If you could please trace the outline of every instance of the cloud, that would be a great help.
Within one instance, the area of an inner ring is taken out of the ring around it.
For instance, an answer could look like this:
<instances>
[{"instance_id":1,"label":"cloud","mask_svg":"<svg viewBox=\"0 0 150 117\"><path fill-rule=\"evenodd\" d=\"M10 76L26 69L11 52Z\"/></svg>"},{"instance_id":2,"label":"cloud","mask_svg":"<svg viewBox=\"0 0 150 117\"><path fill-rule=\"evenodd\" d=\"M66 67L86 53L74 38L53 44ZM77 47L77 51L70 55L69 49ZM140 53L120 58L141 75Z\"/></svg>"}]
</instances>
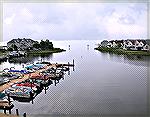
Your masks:
<instances>
[{"instance_id":1,"label":"cloud","mask_svg":"<svg viewBox=\"0 0 150 117\"><path fill-rule=\"evenodd\" d=\"M8 25L11 25L15 17L15 14L12 14L12 16L8 17L4 20L4 23Z\"/></svg>"},{"instance_id":2,"label":"cloud","mask_svg":"<svg viewBox=\"0 0 150 117\"><path fill-rule=\"evenodd\" d=\"M26 37L36 39L44 39L46 38L56 40L69 40L74 39L72 40L81 39L102 39L107 38L105 39L118 38L147 38L147 14L146 3L114 3L57 3L41 3L43 4L35 3L13 3L13 5L10 3L4 3L3 10L4 15L3 20L4 20L3 25L3 32L4 32L3 36L4 40L9 40L13 38L21 38Z\"/></svg>"}]
</instances>

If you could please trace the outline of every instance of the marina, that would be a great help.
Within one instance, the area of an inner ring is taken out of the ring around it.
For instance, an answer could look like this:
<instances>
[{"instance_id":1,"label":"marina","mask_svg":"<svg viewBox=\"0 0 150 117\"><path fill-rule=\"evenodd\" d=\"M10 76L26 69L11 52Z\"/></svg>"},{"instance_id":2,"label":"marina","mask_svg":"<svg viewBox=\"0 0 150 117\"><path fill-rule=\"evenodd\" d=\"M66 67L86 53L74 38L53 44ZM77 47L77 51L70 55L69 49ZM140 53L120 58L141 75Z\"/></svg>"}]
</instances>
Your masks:
<instances>
[{"instance_id":1,"label":"marina","mask_svg":"<svg viewBox=\"0 0 150 117\"><path fill-rule=\"evenodd\" d=\"M28 102L32 101L33 103L33 99L44 89L46 94L46 90L48 89L49 85L53 84L53 80L55 84L56 87L56 85L63 76L65 73L63 72L69 71L69 67L74 67L74 61L73 59L73 64L60 64L56 63L44 62L34 64L30 65L32 64L26 66L25 69L21 70L15 70L15 68L5 69L1 72L1 79L5 80L4 79L3 77L7 77L8 80L4 82L1 81L0 90L2 96L0 102L0 109L3 109L5 114L7 109L11 114L11 109L14 107L13 102L14 101L10 101L10 97L14 100L16 100L22 102ZM6 96L7 98L4 99L2 98ZM6 71L7 69L7 73Z\"/></svg>"}]
</instances>

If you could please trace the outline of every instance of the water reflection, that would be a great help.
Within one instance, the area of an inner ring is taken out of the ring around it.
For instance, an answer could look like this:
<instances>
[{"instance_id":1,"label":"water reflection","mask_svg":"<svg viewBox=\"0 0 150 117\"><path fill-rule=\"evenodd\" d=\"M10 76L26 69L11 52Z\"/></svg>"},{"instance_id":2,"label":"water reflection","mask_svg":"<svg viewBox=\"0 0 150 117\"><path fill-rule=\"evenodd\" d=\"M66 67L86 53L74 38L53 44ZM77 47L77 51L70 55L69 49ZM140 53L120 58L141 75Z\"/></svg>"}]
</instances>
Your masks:
<instances>
[{"instance_id":1,"label":"water reflection","mask_svg":"<svg viewBox=\"0 0 150 117\"><path fill-rule=\"evenodd\" d=\"M41 54L37 55L39 54L35 54L33 55L29 55L25 57L14 58L8 59L8 62L11 63L17 63L21 64L24 63L24 64L28 63L32 63L36 61L40 61L44 59L50 60L53 56L53 54Z\"/></svg>"},{"instance_id":2,"label":"water reflection","mask_svg":"<svg viewBox=\"0 0 150 117\"><path fill-rule=\"evenodd\" d=\"M150 57L149 56L145 56L133 55L120 55L109 53L102 53L104 52L101 53L104 58L110 61L112 61L122 63L133 65L140 66L149 67L150 66L149 62L150 64Z\"/></svg>"}]
</instances>

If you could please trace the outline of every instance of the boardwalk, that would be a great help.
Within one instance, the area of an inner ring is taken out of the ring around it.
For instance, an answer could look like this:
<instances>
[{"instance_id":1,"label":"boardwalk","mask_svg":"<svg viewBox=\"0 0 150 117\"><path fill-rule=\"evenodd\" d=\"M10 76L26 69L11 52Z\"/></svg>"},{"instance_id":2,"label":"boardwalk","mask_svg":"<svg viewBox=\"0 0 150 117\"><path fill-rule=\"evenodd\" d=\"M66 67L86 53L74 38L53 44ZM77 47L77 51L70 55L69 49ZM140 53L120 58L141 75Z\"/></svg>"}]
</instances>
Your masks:
<instances>
[{"instance_id":1,"label":"boardwalk","mask_svg":"<svg viewBox=\"0 0 150 117\"><path fill-rule=\"evenodd\" d=\"M9 88L12 84L19 82L26 81L24 80L31 78L28 76L33 74L32 73L28 74L23 74L25 75L17 79L12 80L8 83L4 84L5 85L0 86L0 92L4 91L4 90ZM48 66L47 65L44 69L36 70L38 71L34 72L34 74L37 73L38 74L43 71L48 69L49 68L53 67L56 68L56 66L63 66L61 65L68 66L74 66L71 64L52 64Z\"/></svg>"}]
</instances>

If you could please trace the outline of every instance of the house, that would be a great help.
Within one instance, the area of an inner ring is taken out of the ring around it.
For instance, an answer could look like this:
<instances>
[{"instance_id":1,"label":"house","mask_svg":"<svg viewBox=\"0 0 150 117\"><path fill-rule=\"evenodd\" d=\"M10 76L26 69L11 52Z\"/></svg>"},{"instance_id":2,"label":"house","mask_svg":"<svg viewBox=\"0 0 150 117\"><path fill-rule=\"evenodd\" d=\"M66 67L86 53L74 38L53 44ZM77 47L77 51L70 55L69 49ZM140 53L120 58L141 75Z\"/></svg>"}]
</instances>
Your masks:
<instances>
[{"instance_id":1,"label":"house","mask_svg":"<svg viewBox=\"0 0 150 117\"><path fill-rule=\"evenodd\" d=\"M105 47L107 47L107 44L110 43L106 40L105 40L101 42L100 46Z\"/></svg>"},{"instance_id":2,"label":"house","mask_svg":"<svg viewBox=\"0 0 150 117\"><path fill-rule=\"evenodd\" d=\"M19 57L27 55L26 54L26 52L24 51L12 51L8 53L8 57Z\"/></svg>"},{"instance_id":3,"label":"house","mask_svg":"<svg viewBox=\"0 0 150 117\"><path fill-rule=\"evenodd\" d=\"M111 48L113 45L110 41L107 45L108 48Z\"/></svg>"},{"instance_id":4,"label":"house","mask_svg":"<svg viewBox=\"0 0 150 117\"><path fill-rule=\"evenodd\" d=\"M17 47L17 50L24 50L29 49L33 47L33 43L34 44L38 42L31 39L22 38L24 39L17 38L19 39L13 39L7 43L7 48L10 49L8 48L13 48L14 50L14 45L16 49Z\"/></svg>"},{"instance_id":5,"label":"house","mask_svg":"<svg viewBox=\"0 0 150 117\"><path fill-rule=\"evenodd\" d=\"M112 46L113 48L117 47L117 45L115 41L112 42Z\"/></svg>"},{"instance_id":6,"label":"house","mask_svg":"<svg viewBox=\"0 0 150 117\"><path fill-rule=\"evenodd\" d=\"M148 38L147 40L141 39L135 39L137 40L133 39L128 39L126 40L113 40L109 41L105 40L101 42L100 46L111 48L120 48L126 50L138 50L138 51L142 50L146 51L150 51L150 41Z\"/></svg>"},{"instance_id":7,"label":"house","mask_svg":"<svg viewBox=\"0 0 150 117\"><path fill-rule=\"evenodd\" d=\"M147 44L143 46L143 50L146 51L150 51L150 45Z\"/></svg>"},{"instance_id":8,"label":"house","mask_svg":"<svg viewBox=\"0 0 150 117\"><path fill-rule=\"evenodd\" d=\"M7 50L7 46L0 46L0 50Z\"/></svg>"}]
</instances>

